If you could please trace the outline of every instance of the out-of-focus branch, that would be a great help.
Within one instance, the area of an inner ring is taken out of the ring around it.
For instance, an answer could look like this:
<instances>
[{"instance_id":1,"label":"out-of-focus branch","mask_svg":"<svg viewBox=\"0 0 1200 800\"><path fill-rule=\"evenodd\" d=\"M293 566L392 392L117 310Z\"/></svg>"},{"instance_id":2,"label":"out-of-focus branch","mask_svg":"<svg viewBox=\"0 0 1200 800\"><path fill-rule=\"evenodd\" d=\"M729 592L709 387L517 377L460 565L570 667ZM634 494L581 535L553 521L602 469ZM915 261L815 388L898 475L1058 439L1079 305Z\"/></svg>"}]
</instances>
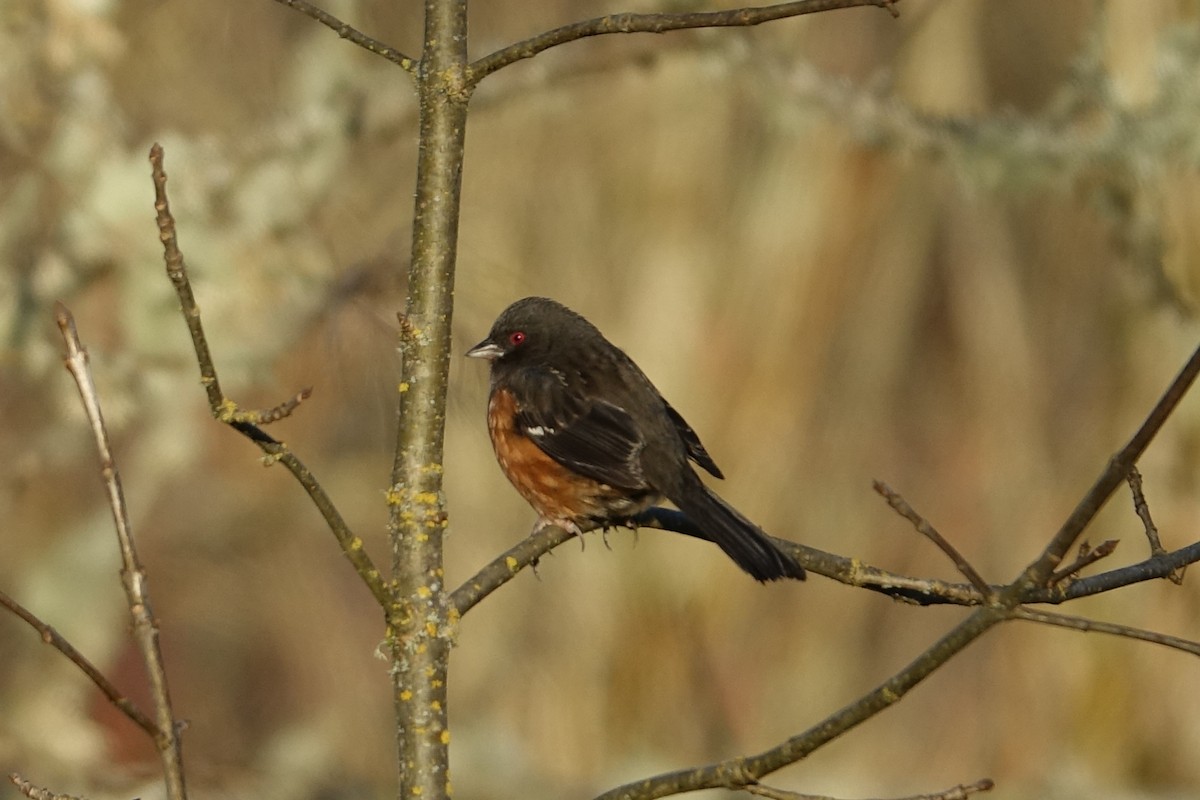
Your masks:
<instances>
[{"instance_id":1,"label":"out-of-focus branch","mask_svg":"<svg viewBox=\"0 0 1200 800\"><path fill-rule=\"evenodd\" d=\"M0 604L23 620L37 631L45 644L52 646L78 667L117 708L155 740L160 736L160 730L153 720L148 717L126 696L121 692L84 656L66 639L51 626L45 623L4 592L0 591Z\"/></svg>"},{"instance_id":2,"label":"out-of-focus branch","mask_svg":"<svg viewBox=\"0 0 1200 800\"><path fill-rule=\"evenodd\" d=\"M532 57L551 48L585 38L607 34L656 33L689 29L724 27L746 27L807 14L863 6L886 8L894 16L898 15L893 5L900 0L800 0L794 2L709 12L652 13L621 13L607 15L562 26L498 50L470 64L465 82L472 87L491 74L518 61Z\"/></svg>"},{"instance_id":3,"label":"out-of-focus branch","mask_svg":"<svg viewBox=\"0 0 1200 800\"><path fill-rule=\"evenodd\" d=\"M151 608L146 575L135 548L119 471L116 466L86 350L81 345L74 320L68 309L60 302L55 305L56 320L67 347L65 364L77 385L100 459L102 476L112 512L122 558L121 575L133 623L133 633L148 674L157 724L155 740L164 773L168 798L172 800L186 799L181 746L171 705L166 673L160 648L158 627Z\"/></svg>"},{"instance_id":4,"label":"out-of-focus branch","mask_svg":"<svg viewBox=\"0 0 1200 800\"><path fill-rule=\"evenodd\" d=\"M309 395L308 389L276 407L262 411L244 411L222 393L213 359L204 332L199 308L195 300L183 255L178 245L175 221L171 213L166 188L167 177L164 168L162 147L155 143L150 151L157 223L163 248L167 274L176 291L195 351L203 385L214 417L237 430L257 444L267 457L266 463L281 462L303 487L333 533L343 552L383 610L389 608L390 598L381 575L364 548L362 540L352 532L331 499L309 469L282 443L269 435L258 426L286 417Z\"/></svg>"}]
</instances>

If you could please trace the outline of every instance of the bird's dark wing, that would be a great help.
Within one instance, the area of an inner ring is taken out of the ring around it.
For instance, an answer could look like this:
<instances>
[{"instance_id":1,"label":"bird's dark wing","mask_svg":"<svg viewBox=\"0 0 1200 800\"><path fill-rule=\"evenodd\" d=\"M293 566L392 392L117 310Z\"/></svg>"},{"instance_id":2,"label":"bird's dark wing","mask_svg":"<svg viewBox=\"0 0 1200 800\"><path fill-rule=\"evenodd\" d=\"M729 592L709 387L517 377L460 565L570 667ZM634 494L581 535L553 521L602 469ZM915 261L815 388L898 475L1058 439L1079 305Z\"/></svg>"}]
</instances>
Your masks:
<instances>
[{"instance_id":1,"label":"bird's dark wing","mask_svg":"<svg viewBox=\"0 0 1200 800\"><path fill-rule=\"evenodd\" d=\"M663 404L676 430L685 444L688 457L716 478L723 480L724 476L704 447L696 433L678 412L664 399Z\"/></svg>"},{"instance_id":2,"label":"bird's dark wing","mask_svg":"<svg viewBox=\"0 0 1200 800\"><path fill-rule=\"evenodd\" d=\"M524 374L513 388L519 404L515 422L518 430L536 443L541 450L563 465L585 476L618 488L640 490L647 488L639 457L644 445L644 438L629 413L620 407L575 388L569 387L553 373L535 374Z\"/></svg>"}]
</instances>

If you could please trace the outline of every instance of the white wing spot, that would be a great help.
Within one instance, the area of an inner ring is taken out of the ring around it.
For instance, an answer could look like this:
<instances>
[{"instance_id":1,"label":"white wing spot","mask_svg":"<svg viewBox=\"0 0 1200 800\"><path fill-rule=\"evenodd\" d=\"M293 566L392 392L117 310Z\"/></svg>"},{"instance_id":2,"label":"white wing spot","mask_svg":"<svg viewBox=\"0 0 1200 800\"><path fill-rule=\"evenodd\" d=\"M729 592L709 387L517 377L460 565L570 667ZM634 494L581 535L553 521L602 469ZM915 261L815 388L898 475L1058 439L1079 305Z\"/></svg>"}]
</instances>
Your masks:
<instances>
[{"instance_id":1,"label":"white wing spot","mask_svg":"<svg viewBox=\"0 0 1200 800\"><path fill-rule=\"evenodd\" d=\"M541 426L531 426L525 430L526 434L532 437L541 437L548 434L552 435L556 432L554 428Z\"/></svg>"}]
</instances>

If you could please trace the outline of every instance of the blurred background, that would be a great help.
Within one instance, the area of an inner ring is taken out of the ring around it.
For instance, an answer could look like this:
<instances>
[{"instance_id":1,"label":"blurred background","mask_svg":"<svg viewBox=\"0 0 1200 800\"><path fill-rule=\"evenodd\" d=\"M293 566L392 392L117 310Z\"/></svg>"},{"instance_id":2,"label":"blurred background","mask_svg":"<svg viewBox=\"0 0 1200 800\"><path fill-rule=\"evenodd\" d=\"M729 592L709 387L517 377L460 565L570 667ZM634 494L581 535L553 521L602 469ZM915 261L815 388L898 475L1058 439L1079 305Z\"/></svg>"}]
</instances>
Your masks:
<instances>
[{"instance_id":1,"label":"blurred background","mask_svg":"<svg viewBox=\"0 0 1200 800\"><path fill-rule=\"evenodd\" d=\"M480 340L498 310L521 295L548 294L581 311L633 356L700 434L727 476L720 492L770 532L912 575L956 579L952 566L870 491L872 478L888 481L995 582L1008 581L1033 558L1195 347L1200 286L1200 8L1183 0L902 0L898 21L879 9L840 11L743 30L597 38L558 48L487 79L472 101L458 266L455 351ZM0 23L0 587L64 633L139 702L148 705L117 574L118 554L76 391L62 365L52 302L70 306L92 355L160 625L194 797L373 798L394 795L394 743L381 617L301 491L281 468L263 469L256 448L210 419L156 238L147 148L163 142L178 228L225 390L244 407L272 406L307 385L315 396L273 431L307 461L380 563L387 563L385 498L395 421L395 312L402 308L414 179L415 107L408 75L270 0L4 0ZM712 546L651 530L565 546L463 618L452 665L453 782L460 798L579 798L649 774L765 749L813 724L894 673L965 615L961 609L916 609L823 580L759 587ZM918 794L990 776L997 798L1194 798L1200 779L1195 660L1153 645L1013 623L991 633L884 714L770 780L775 786L848 798ZM94 799L161 796L151 745L66 661L11 615L0 615L0 771ZM483 420L486 366L455 358L446 457L448 583L456 585L527 532L535 517L495 467ZM1200 502L1200 398L1189 397L1142 461L1147 497L1168 548L1194 541ZM1200 639L1200 594L1192 577L1182 588L1158 581L1095 598L1064 610ZM473 5L472 56L576 19L656 4L542 0ZM420 4L326 0L324 8L411 55L420 49ZM1118 493L1087 538L1123 540L1107 567L1140 560L1148 551L1127 493Z\"/></svg>"}]
</instances>

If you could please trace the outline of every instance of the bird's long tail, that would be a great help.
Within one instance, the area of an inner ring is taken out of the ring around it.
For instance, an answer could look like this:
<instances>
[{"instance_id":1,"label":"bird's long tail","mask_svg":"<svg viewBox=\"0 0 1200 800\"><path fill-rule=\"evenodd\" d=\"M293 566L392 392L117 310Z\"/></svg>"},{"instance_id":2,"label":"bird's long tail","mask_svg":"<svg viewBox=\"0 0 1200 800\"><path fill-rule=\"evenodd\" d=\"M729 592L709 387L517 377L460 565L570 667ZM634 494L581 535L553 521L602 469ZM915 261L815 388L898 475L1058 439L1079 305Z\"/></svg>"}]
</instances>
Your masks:
<instances>
[{"instance_id":1,"label":"bird's long tail","mask_svg":"<svg viewBox=\"0 0 1200 800\"><path fill-rule=\"evenodd\" d=\"M781 550L764 532L729 505L697 479L689 481L687 486L669 499L737 564L746 572L761 582L789 578L801 580L805 579L805 571L794 558Z\"/></svg>"}]
</instances>

